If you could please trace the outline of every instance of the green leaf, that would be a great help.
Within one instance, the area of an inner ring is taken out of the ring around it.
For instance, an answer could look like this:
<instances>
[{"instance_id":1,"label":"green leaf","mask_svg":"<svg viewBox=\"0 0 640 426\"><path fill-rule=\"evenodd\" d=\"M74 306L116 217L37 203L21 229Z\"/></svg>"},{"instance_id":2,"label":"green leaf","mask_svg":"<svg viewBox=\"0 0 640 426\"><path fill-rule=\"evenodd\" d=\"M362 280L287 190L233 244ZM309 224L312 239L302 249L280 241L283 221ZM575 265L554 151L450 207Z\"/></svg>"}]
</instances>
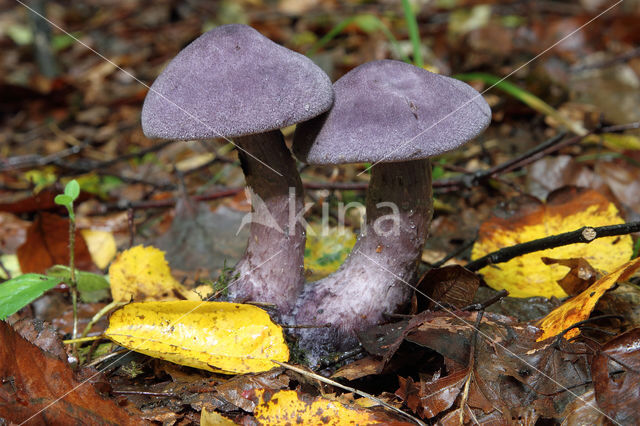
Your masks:
<instances>
[{"instance_id":1,"label":"green leaf","mask_svg":"<svg viewBox=\"0 0 640 426\"><path fill-rule=\"evenodd\" d=\"M59 194L54 198L54 202L59 205L66 206L70 206L73 202L73 198L68 195L64 194Z\"/></svg>"},{"instance_id":2,"label":"green leaf","mask_svg":"<svg viewBox=\"0 0 640 426\"><path fill-rule=\"evenodd\" d=\"M73 180L69 181L65 187L64 194L70 197L71 197L72 201L75 201L79 195L80 191L80 187L78 183L74 178Z\"/></svg>"},{"instance_id":3,"label":"green leaf","mask_svg":"<svg viewBox=\"0 0 640 426\"><path fill-rule=\"evenodd\" d=\"M110 289L110 284L104 275L81 271L76 270L76 281L78 291L82 300L87 303L94 303L107 298L111 296ZM71 271L68 266L60 265L55 265L47 270L47 275L53 277L64 280L65 282L70 283L71 277Z\"/></svg>"},{"instance_id":4,"label":"green leaf","mask_svg":"<svg viewBox=\"0 0 640 426\"><path fill-rule=\"evenodd\" d=\"M9 316L21 309L38 298L47 291L56 286L60 281L60 279L39 274L30 273L19 276L0 284L0 320L4 320Z\"/></svg>"}]
</instances>

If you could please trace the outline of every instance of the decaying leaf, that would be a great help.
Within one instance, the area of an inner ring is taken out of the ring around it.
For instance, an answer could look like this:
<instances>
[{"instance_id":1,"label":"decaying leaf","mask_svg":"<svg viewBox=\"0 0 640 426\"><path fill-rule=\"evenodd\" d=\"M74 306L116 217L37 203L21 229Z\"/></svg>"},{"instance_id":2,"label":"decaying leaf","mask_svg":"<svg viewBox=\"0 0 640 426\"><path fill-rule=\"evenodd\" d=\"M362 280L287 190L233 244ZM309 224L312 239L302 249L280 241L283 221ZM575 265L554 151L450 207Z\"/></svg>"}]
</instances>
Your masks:
<instances>
[{"instance_id":1,"label":"decaying leaf","mask_svg":"<svg viewBox=\"0 0 640 426\"><path fill-rule=\"evenodd\" d=\"M591 367L596 399L599 407L618 424L637 424L640 419L640 328L635 328L614 338L605 344L601 351L595 358Z\"/></svg>"},{"instance_id":2,"label":"decaying leaf","mask_svg":"<svg viewBox=\"0 0 640 426\"><path fill-rule=\"evenodd\" d=\"M532 202L525 206L521 205L514 214L506 218L495 216L481 225L478 239L472 250L472 259L476 259L502 248L561 233L575 230L583 226L600 226L624 223L616 207L603 196L593 190L580 190L576 188L569 188L551 193L546 203ZM540 258L545 257L557 259L583 258L592 266L598 270L609 272L630 258L632 253L632 238L628 235L615 237L599 238L588 244L574 244L531 253L514 258L508 262L485 267L481 271L488 285L495 289L507 289L512 297L542 296L562 298L568 296L557 282L567 273L566 267L558 265L544 265Z\"/></svg>"},{"instance_id":3,"label":"decaying leaf","mask_svg":"<svg viewBox=\"0 0 640 426\"><path fill-rule=\"evenodd\" d=\"M581 292L595 282L597 278L597 272L586 260L581 258L571 259L554 259L543 257L541 259L545 265L558 264L570 268L569 272L564 277L557 282L569 296L574 296Z\"/></svg>"},{"instance_id":4,"label":"decaying leaf","mask_svg":"<svg viewBox=\"0 0 640 426\"><path fill-rule=\"evenodd\" d=\"M57 264L69 264L69 220L49 213L43 212L31 225L27 231L26 241L17 249L17 253L21 270L25 273L43 273L50 267ZM86 244L80 232L76 231L75 240L75 264L78 269L87 270L96 270Z\"/></svg>"},{"instance_id":5,"label":"decaying leaf","mask_svg":"<svg viewBox=\"0 0 640 426\"><path fill-rule=\"evenodd\" d=\"M133 425L141 422L113 401L103 397L97 392L91 381L84 383L75 377L68 363L49 351L45 351L24 339L5 322L0 320L0 375L3 379L0 385L0 417L11 423L20 424L29 420L31 424L110 424ZM88 374L95 375L95 369ZM35 328L43 326L35 324ZM39 334L33 331L32 335Z\"/></svg>"},{"instance_id":6,"label":"decaying leaf","mask_svg":"<svg viewBox=\"0 0 640 426\"><path fill-rule=\"evenodd\" d=\"M284 390L273 393L265 390L259 390L254 392L259 402L254 411L254 416L259 423L268 425L281 424L312 424L333 425L356 424L368 424L405 425L413 424L393 417L385 412L381 412L348 406L337 401L321 397L313 397L290 390Z\"/></svg>"},{"instance_id":7,"label":"decaying leaf","mask_svg":"<svg viewBox=\"0 0 640 426\"><path fill-rule=\"evenodd\" d=\"M117 250L115 238L111 232L107 231L89 229L80 230L86 242L88 249L95 264L101 269L106 268L116 255Z\"/></svg>"},{"instance_id":8,"label":"decaying leaf","mask_svg":"<svg viewBox=\"0 0 640 426\"><path fill-rule=\"evenodd\" d=\"M256 306L222 302L175 301L177 302L158 302L132 303L113 313L111 317L109 326L104 335L113 341L129 349L179 364L227 374L236 374L267 371L277 366L272 360L286 362L290 356L281 327L273 323L265 311Z\"/></svg>"},{"instance_id":9,"label":"decaying leaf","mask_svg":"<svg viewBox=\"0 0 640 426\"><path fill-rule=\"evenodd\" d=\"M210 411L205 408L203 408L201 412L200 426L233 426L237 424L225 416L220 414L215 411Z\"/></svg>"},{"instance_id":10,"label":"decaying leaf","mask_svg":"<svg viewBox=\"0 0 640 426\"><path fill-rule=\"evenodd\" d=\"M307 236L305 248L305 267L309 273L308 281L315 281L327 276L339 268L355 244L356 238L355 234L350 229L346 228L328 227L325 229L318 225L310 225L307 231Z\"/></svg>"},{"instance_id":11,"label":"decaying leaf","mask_svg":"<svg viewBox=\"0 0 640 426\"><path fill-rule=\"evenodd\" d=\"M109 269L112 296L114 301L119 302L154 300L171 300L184 299L196 301L202 300L197 294L186 289L172 276L163 252L153 247L136 246L121 253L111 265Z\"/></svg>"},{"instance_id":12,"label":"decaying leaf","mask_svg":"<svg viewBox=\"0 0 640 426\"><path fill-rule=\"evenodd\" d=\"M543 330L543 334L538 338L538 342L557 335L574 324L587 319L601 296L618 281L626 281L634 272L640 268L640 258L637 258L624 264L609 274L601 278L577 296L567 301L547 315L536 324ZM580 334L580 330L576 328L571 330L564 335L565 339L570 339Z\"/></svg>"},{"instance_id":13,"label":"decaying leaf","mask_svg":"<svg viewBox=\"0 0 640 426\"><path fill-rule=\"evenodd\" d=\"M429 270L421 279L417 286L418 289L430 296L429 300L423 301L420 293L417 294L419 303L418 310L421 312L423 307L433 310L445 306L449 307L462 308L471 304L481 281L479 276L459 265L452 265Z\"/></svg>"}]
</instances>

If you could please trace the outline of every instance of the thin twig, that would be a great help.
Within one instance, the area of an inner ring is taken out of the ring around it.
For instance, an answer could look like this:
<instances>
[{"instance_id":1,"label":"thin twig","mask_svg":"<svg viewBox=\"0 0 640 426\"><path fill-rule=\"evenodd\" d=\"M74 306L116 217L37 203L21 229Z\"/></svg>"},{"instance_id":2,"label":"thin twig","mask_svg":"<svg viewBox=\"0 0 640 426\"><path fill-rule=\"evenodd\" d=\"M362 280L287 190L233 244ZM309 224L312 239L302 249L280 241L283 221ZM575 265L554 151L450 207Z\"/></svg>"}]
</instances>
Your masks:
<instances>
[{"instance_id":1,"label":"thin twig","mask_svg":"<svg viewBox=\"0 0 640 426\"><path fill-rule=\"evenodd\" d=\"M613 236L624 235L640 231L640 221L622 224L597 227L590 227L586 226L576 230L539 239L503 248L473 261L465 266L468 270L475 271L483 268L487 265L506 262L516 257L526 254L542 250L578 243L589 243L598 238Z\"/></svg>"}]
</instances>

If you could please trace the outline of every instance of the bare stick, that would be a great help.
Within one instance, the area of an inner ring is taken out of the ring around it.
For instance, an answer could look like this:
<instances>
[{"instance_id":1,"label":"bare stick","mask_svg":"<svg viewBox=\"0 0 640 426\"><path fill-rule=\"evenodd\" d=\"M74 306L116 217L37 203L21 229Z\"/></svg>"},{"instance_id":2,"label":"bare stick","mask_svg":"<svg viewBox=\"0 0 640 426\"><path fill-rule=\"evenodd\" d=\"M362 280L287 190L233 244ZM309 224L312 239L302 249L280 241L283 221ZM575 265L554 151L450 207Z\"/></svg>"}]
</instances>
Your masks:
<instances>
[{"instance_id":1,"label":"bare stick","mask_svg":"<svg viewBox=\"0 0 640 426\"><path fill-rule=\"evenodd\" d=\"M589 243L598 238L613 236L624 235L640 231L640 221L622 224L597 227L583 227L574 231L559 234L503 248L473 261L465 266L468 270L475 271L483 268L487 265L506 262L518 256L542 250L578 243Z\"/></svg>"}]
</instances>

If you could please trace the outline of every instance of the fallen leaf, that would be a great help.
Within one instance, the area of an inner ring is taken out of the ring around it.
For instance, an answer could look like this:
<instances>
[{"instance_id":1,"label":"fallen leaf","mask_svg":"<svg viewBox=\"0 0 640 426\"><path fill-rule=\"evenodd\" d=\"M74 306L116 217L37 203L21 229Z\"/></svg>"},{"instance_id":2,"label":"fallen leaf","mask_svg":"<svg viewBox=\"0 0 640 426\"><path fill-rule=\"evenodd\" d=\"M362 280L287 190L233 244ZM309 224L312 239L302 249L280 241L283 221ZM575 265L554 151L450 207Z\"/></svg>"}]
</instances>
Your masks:
<instances>
[{"instance_id":1,"label":"fallen leaf","mask_svg":"<svg viewBox=\"0 0 640 426\"><path fill-rule=\"evenodd\" d=\"M598 280L592 285L577 296L563 303L562 305L555 309L537 323L538 327L543 330L543 334L536 341L542 341L559 334L573 325L588 318L596 304L602 295L618 281L624 281L630 278L636 270L640 269L640 258L637 258L622 265L614 271ZM568 340L580 334L579 328L575 328L567 332L563 337Z\"/></svg>"},{"instance_id":2,"label":"fallen leaf","mask_svg":"<svg viewBox=\"0 0 640 426\"><path fill-rule=\"evenodd\" d=\"M385 366L384 360L382 359L369 356L350 363L337 370L331 377L333 379L340 378L344 378L351 381L367 376L372 375L379 374Z\"/></svg>"},{"instance_id":3,"label":"fallen leaf","mask_svg":"<svg viewBox=\"0 0 640 426\"><path fill-rule=\"evenodd\" d=\"M594 358L591 369L596 399L599 407L617 424L637 424L640 419L640 328L635 328L612 339L604 345L601 352Z\"/></svg>"},{"instance_id":4,"label":"fallen leaf","mask_svg":"<svg viewBox=\"0 0 640 426\"><path fill-rule=\"evenodd\" d=\"M594 283L597 277L597 274L593 267L584 259L580 258L574 259L553 259L545 257L540 258L546 265L557 264L570 268L569 272L562 279L558 280L558 283L569 296L574 296L581 292Z\"/></svg>"},{"instance_id":5,"label":"fallen leaf","mask_svg":"<svg viewBox=\"0 0 640 426\"><path fill-rule=\"evenodd\" d=\"M0 253L10 254L14 253L19 246L23 244L26 239L27 230L30 226L30 222L22 220L13 214L0 211Z\"/></svg>"},{"instance_id":6,"label":"fallen leaf","mask_svg":"<svg viewBox=\"0 0 640 426\"><path fill-rule=\"evenodd\" d=\"M200 426L234 426L237 424L228 418L223 416L215 411L210 411L205 408L203 408L201 412L200 422Z\"/></svg>"},{"instance_id":7,"label":"fallen leaf","mask_svg":"<svg viewBox=\"0 0 640 426\"><path fill-rule=\"evenodd\" d=\"M43 273L52 266L58 264L69 264L69 220L43 211L28 229L26 241L17 249L17 253L22 273ZM88 248L80 232L76 230L74 256L76 269L95 270Z\"/></svg>"},{"instance_id":8,"label":"fallen leaf","mask_svg":"<svg viewBox=\"0 0 640 426\"><path fill-rule=\"evenodd\" d=\"M355 234L348 228L329 227L323 228L322 226L313 224L307 230L307 236L305 248L305 267L309 274L307 278L310 281L315 281L327 276L338 269L350 252L354 245L356 240Z\"/></svg>"},{"instance_id":9,"label":"fallen leaf","mask_svg":"<svg viewBox=\"0 0 640 426\"><path fill-rule=\"evenodd\" d=\"M29 421L34 424L111 424L132 425L141 424L138 418L112 401L99 395L91 381L82 382L75 378L73 372L65 360L61 360L52 353L46 352L26 340L17 333L5 321L0 321L0 376L3 380L0 386L0 417L11 423L23 424ZM91 377L96 375L95 370L90 370Z\"/></svg>"},{"instance_id":10,"label":"fallen leaf","mask_svg":"<svg viewBox=\"0 0 640 426\"><path fill-rule=\"evenodd\" d=\"M459 265L451 265L443 267L429 270L421 279L417 285L417 288L422 291L417 293L418 301L418 311L422 311L426 308L433 310L445 306L452 307L460 309L471 304L481 281L479 276ZM421 292L426 294L430 296L427 301L421 296Z\"/></svg>"},{"instance_id":11,"label":"fallen leaf","mask_svg":"<svg viewBox=\"0 0 640 426\"><path fill-rule=\"evenodd\" d=\"M386 413L348 406L336 401L321 397L313 397L290 390L284 390L273 393L263 390L257 390L254 395L259 401L254 411L255 419L261 424L271 425L276 424L314 424L332 425L355 424L374 424L405 425L414 424L397 419Z\"/></svg>"},{"instance_id":12,"label":"fallen leaf","mask_svg":"<svg viewBox=\"0 0 640 426\"><path fill-rule=\"evenodd\" d=\"M530 199L527 205L518 205L517 210L510 216L500 213L502 217L496 215L481 225L478 238L472 250L472 259L476 259L502 248L557 234L576 230L583 226L590 226L594 227L624 223L616 207L596 191L573 188L569 188L552 193L545 204ZM557 282L566 274L566 268L559 265L545 266L540 258L545 257L558 259L583 258L594 268L609 272L631 257L633 242L629 235L598 238L589 244L574 244L522 255L504 263L488 266L480 270L488 285L496 290L507 289L511 297L523 297L538 296L563 298L568 296Z\"/></svg>"},{"instance_id":13,"label":"fallen leaf","mask_svg":"<svg viewBox=\"0 0 640 426\"><path fill-rule=\"evenodd\" d=\"M265 311L256 306L222 302L176 301L178 302L156 302L132 303L114 312L110 319L109 326L104 335L113 341L131 350L176 363L206 370L230 374L267 371L277 366L272 360L286 362L290 356L281 327L273 323Z\"/></svg>"},{"instance_id":14,"label":"fallen leaf","mask_svg":"<svg viewBox=\"0 0 640 426\"><path fill-rule=\"evenodd\" d=\"M109 275L113 300L119 302L161 300L173 300L184 299L196 301L202 300L197 294L184 288L172 275L163 252L153 247L136 246L123 252L114 260L109 269Z\"/></svg>"},{"instance_id":15,"label":"fallen leaf","mask_svg":"<svg viewBox=\"0 0 640 426\"><path fill-rule=\"evenodd\" d=\"M233 266L242 256L246 248L249 231L248 227L241 228L242 219L245 214L222 205L212 212L207 203L199 203L192 200L182 198L178 200L173 219L169 230L156 240L156 245L161 249L166 251L166 256L172 268L183 270L193 270L205 267L210 275L214 276L226 266Z\"/></svg>"},{"instance_id":16,"label":"fallen leaf","mask_svg":"<svg viewBox=\"0 0 640 426\"><path fill-rule=\"evenodd\" d=\"M102 270L106 268L116 255L117 250L115 238L111 232L99 230L86 229L81 231L82 235L87 245L88 249L95 264Z\"/></svg>"}]
</instances>

